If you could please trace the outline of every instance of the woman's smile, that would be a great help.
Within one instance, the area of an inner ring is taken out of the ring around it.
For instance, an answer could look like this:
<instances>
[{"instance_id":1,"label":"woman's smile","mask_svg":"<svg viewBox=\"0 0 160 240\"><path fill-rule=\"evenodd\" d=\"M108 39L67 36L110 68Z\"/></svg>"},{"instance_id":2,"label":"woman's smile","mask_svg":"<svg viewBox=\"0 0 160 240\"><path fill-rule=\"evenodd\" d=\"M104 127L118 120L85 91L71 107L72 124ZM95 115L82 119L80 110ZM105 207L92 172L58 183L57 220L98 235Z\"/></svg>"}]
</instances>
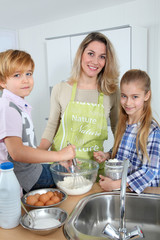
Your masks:
<instances>
[{"instance_id":1,"label":"woman's smile","mask_svg":"<svg viewBox=\"0 0 160 240\"><path fill-rule=\"evenodd\" d=\"M88 66L91 71L95 71L99 68L97 67L96 67L88 65Z\"/></svg>"}]
</instances>

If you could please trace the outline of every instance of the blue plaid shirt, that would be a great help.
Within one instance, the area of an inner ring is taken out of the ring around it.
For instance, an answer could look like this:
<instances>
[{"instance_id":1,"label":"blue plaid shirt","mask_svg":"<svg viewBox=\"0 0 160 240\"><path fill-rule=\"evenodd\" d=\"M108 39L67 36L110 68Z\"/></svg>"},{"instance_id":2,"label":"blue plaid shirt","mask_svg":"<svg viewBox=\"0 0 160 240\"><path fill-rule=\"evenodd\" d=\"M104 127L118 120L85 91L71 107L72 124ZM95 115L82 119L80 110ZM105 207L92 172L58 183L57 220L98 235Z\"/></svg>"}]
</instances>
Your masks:
<instances>
[{"instance_id":1,"label":"blue plaid shirt","mask_svg":"<svg viewBox=\"0 0 160 240\"><path fill-rule=\"evenodd\" d=\"M127 181L129 185L130 190L134 191L139 194L147 187L152 186L157 187L159 183L160 175L160 129L157 123L153 120L152 120L149 133L147 144L147 151L150 159L150 163L145 156L144 158L141 151L139 149L139 153L137 156L136 143L136 137L138 129L139 123L137 124L130 125L126 125L126 129L119 146L116 156L117 159L122 161L127 158L130 160L131 166L128 173Z\"/></svg>"}]
</instances>

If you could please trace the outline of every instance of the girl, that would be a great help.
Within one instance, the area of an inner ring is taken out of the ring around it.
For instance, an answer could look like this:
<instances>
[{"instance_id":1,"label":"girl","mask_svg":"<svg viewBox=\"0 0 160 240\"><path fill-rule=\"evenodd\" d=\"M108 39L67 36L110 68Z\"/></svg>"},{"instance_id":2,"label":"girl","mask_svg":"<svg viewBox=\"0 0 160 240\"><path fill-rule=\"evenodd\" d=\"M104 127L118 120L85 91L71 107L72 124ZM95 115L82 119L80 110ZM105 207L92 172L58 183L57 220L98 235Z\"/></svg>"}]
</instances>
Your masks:
<instances>
[{"instance_id":1,"label":"girl","mask_svg":"<svg viewBox=\"0 0 160 240\"><path fill-rule=\"evenodd\" d=\"M160 129L159 125L156 121L152 116L151 105L151 94L150 79L146 72L139 70L130 70L124 74L121 80L120 87L121 94L120 101L120 108L119 119L115 135L115 140L113 148L110 152L106 153L100 152L95 152L94 155L95 159L99 162L107 160L110 158L116 158L122 161L127 158L130 160L131 166L128 173L127 182L127 186L133 191L140 193L147 187L152 186L158 186L159 182L160 174ZM109 191L119 188L121 184L121 180L114 181L104 176L100 176L100 185L104 190Z\"/></svg>"},{"instance_id":2,"label":"girl","mask_svg":"<svg viewBox=\"0 0 160 240\"><path fill-rule=\"evenodd\" d=\"M67 160L72 159L75 155L75 146L69 146L57 152L50 152L36 148L36 141L34 133L34 130L31 118L31 106L23 99L29 95L33 87L33 79L34 63L30 55L24 51L14 50L7 50L7 51L0 53L0 87L3 91L2 98L0 98L0 163L4 161L12 161L14 164L14 170L17 177L22 188L27 192L34 189L55 186L52 177L50 170L50 164L39 164L49 162Z\"/></svg>"},{"instance_id":3,"label":"girl","mask_svg":"<svg viewBox=\"0 0 160 240\"><path fill-rule=\"evenodd\" d=\"M40 147L43 149L47 149L52 145L53 150L58 150L65 146L68 141L76 145L76 157L86 159L93 159L93 152L103 150L103 142L108 138L107 133L107 124L108 118L110 118L112 130L114 131L116 126L118 114L118 103L117 105L118 97L118 83L119 71L116 56L112 44L106 36L98 32L92 32L83 40L78 49L75 58L70 78L66 82L62 82L58 84L53 88L51 96L51 104L49 120L41 140ZM101 163L100 169L101 169L103 173L104 163Z\"/></svg>"}]
</instances>

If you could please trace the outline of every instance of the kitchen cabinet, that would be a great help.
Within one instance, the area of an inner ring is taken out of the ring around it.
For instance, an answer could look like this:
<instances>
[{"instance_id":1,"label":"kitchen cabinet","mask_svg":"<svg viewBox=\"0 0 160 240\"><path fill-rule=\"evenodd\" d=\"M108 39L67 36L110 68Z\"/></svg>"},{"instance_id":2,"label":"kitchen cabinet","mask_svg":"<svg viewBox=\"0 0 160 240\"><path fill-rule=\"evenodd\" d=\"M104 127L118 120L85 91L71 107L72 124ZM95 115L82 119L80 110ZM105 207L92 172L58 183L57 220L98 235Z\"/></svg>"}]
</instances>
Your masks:
<instances>
[{"instance_id":1,"label":"kitchen cabinet","mask_svg":"<svg viewBox=\"0 0 160 240\"><path fill-rule=\"evenodd\" d=\"M18 41L17 32L12 30L10 30L0 29L0 52L2 52L8 49L18 49ZM2 94L2 91L0 91L0 98Z\"/></svg>"},{"instance_id":2,"label":"kitchen cabinet","mask_svg":"<svg viewBox=\"0 0 160 240\"><path fill-rule=\"evenodd\" d=\"M8 49L17 49L18 47L18 39L17 32L12 30L0 30L0 52L4 51Z\"/></svg>"},{"instance_id":3,"label":"kitchen cabinet","mask_svg":"<svg viewBox=\"0 0 160 240\"><path fill-rule=\"evenodd\" d=\"M120 69L120 77L128 70L134 68L138 68L147 71L147 28L128 26L124 26L115 28L100 30L99 31L106 35L112 43L114 47L119 61ZM81 42L89 32L88 33L57 37L55 38L47 38L46 41L47 59L47 63L48 81L49 87L53 87L57 83L63 80L66 80L69 76L76 52Z\"/></svg>"},{"instance_id":4,"label":"kitchen cabinet","mask_svg":"<svg viewBox=\"0 0 160 240\"><path fill-rule=\"evenodd\" d=\"M65 37L61 38L57 38L51 41L47 41L46 49L47 51L47 68L48 76L49 86L54 87L52 86L56 84L59 82L68 78L70 73L71 66L70 47L70 37Z\"/></svg>"}]
</instances>

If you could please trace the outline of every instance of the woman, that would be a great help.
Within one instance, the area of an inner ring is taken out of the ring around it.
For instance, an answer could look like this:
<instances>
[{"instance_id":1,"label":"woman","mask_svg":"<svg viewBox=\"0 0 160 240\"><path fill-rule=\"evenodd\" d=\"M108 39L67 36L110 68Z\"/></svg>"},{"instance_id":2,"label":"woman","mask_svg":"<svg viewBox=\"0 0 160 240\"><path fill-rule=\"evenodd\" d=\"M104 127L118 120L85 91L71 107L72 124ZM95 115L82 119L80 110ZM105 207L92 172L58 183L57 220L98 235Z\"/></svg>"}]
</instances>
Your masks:
<instances>
[{"instance_id":1,"label":"woman","mask_svg":"<svg viewBox=\"0 0 160 240\"><path fill-rule=\"evenodd\" d=\"M79 47L76 54L72 70L71 75L68 81L59 83L52 89L51 100L50 114L48 122L40 143L40 148L47 149L52 145L52 149L57 150L67 145L68 142L76 144L76 155L78 158L89 159L93 159L93 152L103 150L103 142L108 138L107 133L107 123L109 116L113 133L115 129L117 120L118 83L119 71L114 49L108 38L104 35L98 32L92 32L82 42ZM103 168L103 162L100 167Z\"/></svg>"}]
</instances>

